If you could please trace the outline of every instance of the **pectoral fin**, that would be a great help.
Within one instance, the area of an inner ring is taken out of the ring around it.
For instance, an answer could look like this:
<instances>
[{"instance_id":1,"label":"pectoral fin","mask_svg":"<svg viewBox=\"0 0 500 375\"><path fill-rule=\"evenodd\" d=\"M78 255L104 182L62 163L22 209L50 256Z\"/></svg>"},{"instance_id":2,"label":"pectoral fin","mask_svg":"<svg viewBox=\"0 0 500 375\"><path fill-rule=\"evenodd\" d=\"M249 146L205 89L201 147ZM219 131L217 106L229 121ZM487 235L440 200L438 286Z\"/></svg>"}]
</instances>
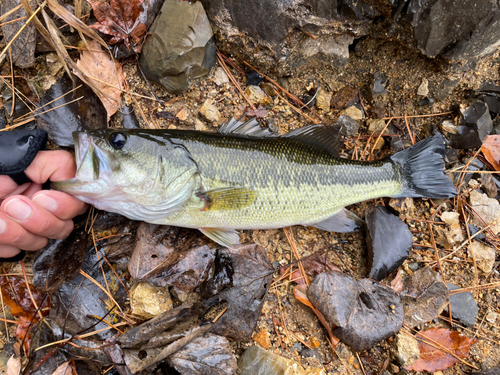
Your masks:
<instances>
[{"instance_id":1,"label":"pectoral fin","mask_svg":"<svg viewBox=\"0 0 500 375\"><path fill-rule=\"evenodd\" d=\"M223 246L228 247L239 244L240 243L239 236L238 232L236 230L217 228L198 228L202 233L211 239L215 242Z\"/></svg>"},{"instance_id":2,"label":"pectoral fin","mask_svg":"<svg viewBox=\"0 0 500 375\"><path fill-rule=\"evenodd\" d=\"M244 208L250 205L256 200L257 192L251 189L230 187L228 188L221 188L199 193L196 195L206 203L202 211L213 210L231 210Z\"/></svg>"},{"instance_id":3,"label":"pectoral fin","mask_svg":"<svg viewBox=\"0 0 500 375\"><path fill-rule=\"evenodd\" d=\"M319 223L308 225L324 230L334 232L341 232L341 233L357 231L361 229L365 223L363 220L353 213L343 208L340 212Z\"/></svg>"}]
</instances>

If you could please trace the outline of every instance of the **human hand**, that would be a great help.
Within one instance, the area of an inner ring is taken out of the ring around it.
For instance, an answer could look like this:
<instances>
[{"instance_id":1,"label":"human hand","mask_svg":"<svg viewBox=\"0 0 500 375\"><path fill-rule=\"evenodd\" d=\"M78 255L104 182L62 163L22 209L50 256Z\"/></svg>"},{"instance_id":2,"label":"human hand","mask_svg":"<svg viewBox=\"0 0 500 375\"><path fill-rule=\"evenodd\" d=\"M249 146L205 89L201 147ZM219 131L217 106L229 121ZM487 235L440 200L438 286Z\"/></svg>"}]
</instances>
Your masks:
<instances>
[{"instance_id":1,"label":"human hand","mask_svg":"<svg viewBox=\"0 0 500 375\"><path fill-rule=\"evenodd\" d=\"M65 151L40 151L24 173L34 182L18 186L9 176L0 176L0 257L9 258L19 253L21 249L26 250L37 250L43 248L47 243L49 238L54 239L61 239L67 237L73 229L74 225L72 218L85 212L87 205L76 198L65 193L53 190L42 190L42 184L48 180L53 181L65 180L75 176L76 168L72 155Z\"/></svg>"}]
</instances>

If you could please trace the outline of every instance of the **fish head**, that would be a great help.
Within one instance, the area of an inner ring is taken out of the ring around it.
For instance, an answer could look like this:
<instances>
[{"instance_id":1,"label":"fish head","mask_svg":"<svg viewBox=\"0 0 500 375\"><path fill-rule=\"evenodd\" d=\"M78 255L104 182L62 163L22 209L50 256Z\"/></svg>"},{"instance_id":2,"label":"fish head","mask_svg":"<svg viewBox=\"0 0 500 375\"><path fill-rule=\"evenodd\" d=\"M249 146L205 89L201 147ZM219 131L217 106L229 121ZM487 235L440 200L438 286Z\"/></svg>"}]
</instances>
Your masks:
<instances>
[{"instance_id":1,"label":"fish head","mask_svg":"<svg viewBox=\"0 0 500 375\"><path fill-rule=\"evenodd\" d=\"M69 180L51 183L53 188L70 194L101 209L122 214L130 218L145 220L142 214L150 209L146 207L156 210L155 216L159 216L162 207L171 208L186 198L189 192L182 191L187 187L192 190L193 180L197 168L194 162L186 155L187 151L183 148L176 147L165 135L161 137L146 131L108 128L90 132L74 132L76 172L75 177ZM168 210L163 210L162 215L166 214Z\"/></svg>"}]
</instances>

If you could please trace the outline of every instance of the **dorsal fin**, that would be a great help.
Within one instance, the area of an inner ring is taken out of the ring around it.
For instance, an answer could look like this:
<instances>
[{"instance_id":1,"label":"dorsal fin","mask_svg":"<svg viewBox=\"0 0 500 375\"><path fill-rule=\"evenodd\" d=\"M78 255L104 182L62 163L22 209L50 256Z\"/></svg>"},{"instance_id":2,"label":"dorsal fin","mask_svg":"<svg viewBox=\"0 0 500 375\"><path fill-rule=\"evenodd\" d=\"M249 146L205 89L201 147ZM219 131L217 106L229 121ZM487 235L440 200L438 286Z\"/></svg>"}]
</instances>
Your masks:
<instances>
[{"instance_id":1,"label":"dorsal fin","mask_svg":"<svg viewBox=\"0 0 500 375\"><path fill-rule=\"evenodd\" d=\"M240 121L243 117L237 120L233 117L226 123L221 126L218 131L220 134L231 135L242 135L256 137L276 137L280 135L273 132L268 128L262 128L260 124L255 117L247 121Z\"/></svg>"},{"instance_id":2,"label":"dorsal fin","mask_svg":"<svg viewBox=\"0 0 500 375\"><path fill-rule=\"evenodd\" d=\"M319 147L335 156L339 156L339 151L343 144L338 130L332 127L319 124L315 125L308 125L292 131L282 136L288 138L295 138L298 140L309 143L317 147Z\"/></svg>"}]
</instances>

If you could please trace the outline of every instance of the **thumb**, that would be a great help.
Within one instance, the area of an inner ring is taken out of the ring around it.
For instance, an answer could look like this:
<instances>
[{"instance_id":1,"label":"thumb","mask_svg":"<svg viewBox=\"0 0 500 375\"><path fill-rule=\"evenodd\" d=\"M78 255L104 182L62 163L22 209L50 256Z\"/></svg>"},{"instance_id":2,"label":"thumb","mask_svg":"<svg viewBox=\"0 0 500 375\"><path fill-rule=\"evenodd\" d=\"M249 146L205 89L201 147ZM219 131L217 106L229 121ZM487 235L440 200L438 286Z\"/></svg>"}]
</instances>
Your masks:
<instances>
[{"instance_id":1,"label":"thumb","mask_svg":"<svg viewBox=\"0 0 500 375\"><path fill-rule=\"evenodd\" d=\"M76 172L76 165L70 152L59 150L54 151L40 151L25 172L28 177L35 183L44 184L47 180L54 181L60 181L69 179L74 177Z\"/></svg>"}]
</instances>

